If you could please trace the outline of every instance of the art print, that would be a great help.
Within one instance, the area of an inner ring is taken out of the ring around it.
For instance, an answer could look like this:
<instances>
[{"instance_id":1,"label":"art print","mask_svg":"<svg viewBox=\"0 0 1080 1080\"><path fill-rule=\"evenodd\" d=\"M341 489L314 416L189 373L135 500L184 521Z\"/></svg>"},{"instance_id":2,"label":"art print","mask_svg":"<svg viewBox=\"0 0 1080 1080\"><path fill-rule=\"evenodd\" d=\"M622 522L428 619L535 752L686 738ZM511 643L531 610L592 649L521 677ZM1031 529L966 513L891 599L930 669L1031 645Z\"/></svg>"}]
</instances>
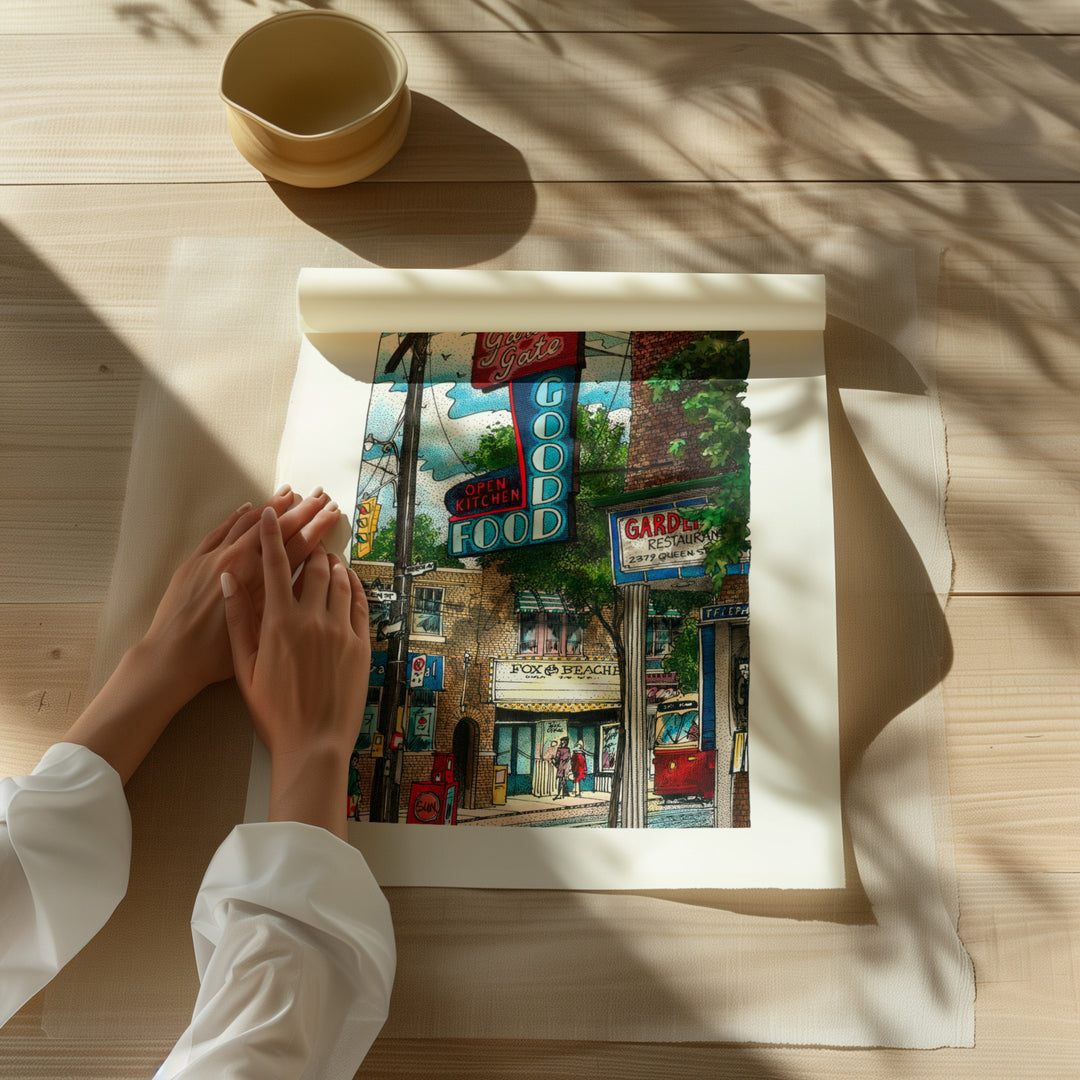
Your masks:
<instances>
[{"instance_id":1,"label":"art print","mask_svg":"<svg viewBox=\"0 0 1080 1080\"><path fill-rule=\"evenodd\" d=\"M750 827L750 466L752 431L746 398L749 340L739 331L545 331L379 333L366 415L356 419L355 438L362 441L350 556L369 596L373 650L370 690L342 807L354 821L464 828L625 829L736 829Z\"/></svg>"}]
</instances>

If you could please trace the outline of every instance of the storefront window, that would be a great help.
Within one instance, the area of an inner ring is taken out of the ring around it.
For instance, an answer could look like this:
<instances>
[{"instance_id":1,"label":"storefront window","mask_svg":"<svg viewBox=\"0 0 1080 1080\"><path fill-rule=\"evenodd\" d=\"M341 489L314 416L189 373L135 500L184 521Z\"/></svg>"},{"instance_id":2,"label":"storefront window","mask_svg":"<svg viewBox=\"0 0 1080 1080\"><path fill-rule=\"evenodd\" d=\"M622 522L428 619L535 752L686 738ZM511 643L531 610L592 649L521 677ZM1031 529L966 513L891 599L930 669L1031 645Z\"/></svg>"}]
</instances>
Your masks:
<instances>
[{"instance_id":1,"label":"storefront window","mask_svg":"<svg viewBox=\"0 0 1080 1080\"><path fill-rule=\"evenodd\" d=\"M601 745L599 758L598 771L602 773L613 773L618 746L619 730L619 724L602 725L600 732L600 741Z\"/></svg>"},{"instance_id":2,"label":"storefront window","mask_svg":"<svg viewBox=\"0 0 1080 1080\"><path fill-rule=\"evenodd\" d=\"M493 748L496 754L496 764L507 767L508 773L507 781L508 785L507 794L511 796L531 793L533 782L532 772L534 749L534 729L532 724L515 723L511 724L495 724Z\"/></svg>"}]
</instances>

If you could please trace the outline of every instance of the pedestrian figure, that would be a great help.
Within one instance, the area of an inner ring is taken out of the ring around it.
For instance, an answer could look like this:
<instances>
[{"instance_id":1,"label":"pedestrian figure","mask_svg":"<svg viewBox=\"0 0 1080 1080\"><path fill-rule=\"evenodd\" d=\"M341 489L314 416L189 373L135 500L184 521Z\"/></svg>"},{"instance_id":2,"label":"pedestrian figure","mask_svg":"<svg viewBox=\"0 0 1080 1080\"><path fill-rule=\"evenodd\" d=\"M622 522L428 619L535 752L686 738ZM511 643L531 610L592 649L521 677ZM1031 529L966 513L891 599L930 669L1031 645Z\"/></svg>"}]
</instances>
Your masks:
<instances>
[{"instance_id":1,"label":"pedestrian figure","mask_svg":"<svg viewBox=\"0 0 1080 1080\"><path fill-rule=\"evenodd\" d=\"M571 758L571 775L573 783L573 793L576 797L581 795L581 783L587 774L587 762L583 740L579 738Z\"/></svg>"},{"instance_id":2,"label":"pedestrian figure","mask_svg":"<svg viewBox=\"0 0 1080 1080\"><path fill-rule=\"evenodd\" d=\"M557 790L555 799L567 797L569 793L568 786L568 775L571 758L571 752L569 748L569 736L563 736L556 751L554 761L556 768Z\"/></svg>"},{"instance_id":3,"label":"pedestrian figure","mask_svg":"<svg viewBox=\"0 0 1080 1080\"><path fill-rule=\"evenodd\" d=\"M351 756L348 777L348 795L347 816L359 821L361 816L360 803L362 793L360 785L360 775L359 771L361 756L358 750L354 750Z\"/></svg>"}]
</instances>

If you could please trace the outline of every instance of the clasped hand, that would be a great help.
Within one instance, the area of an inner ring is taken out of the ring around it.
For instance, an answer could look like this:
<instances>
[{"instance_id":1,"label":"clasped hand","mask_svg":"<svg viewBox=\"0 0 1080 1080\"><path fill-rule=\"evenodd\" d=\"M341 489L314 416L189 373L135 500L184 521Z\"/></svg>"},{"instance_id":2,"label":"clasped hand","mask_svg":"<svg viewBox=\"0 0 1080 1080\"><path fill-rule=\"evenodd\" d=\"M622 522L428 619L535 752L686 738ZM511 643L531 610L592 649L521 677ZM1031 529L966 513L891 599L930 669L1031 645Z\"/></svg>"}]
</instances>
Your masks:
<instances>
[{"instance_id":1,"label":"clasped hand","mask_svg":"<svg viewBox=\"0 0 1080 1080\"><path fill-rule=\"evenodd\" d=\"M261 615L247 585L230 572L222 573L221 583L236 680L251 712L255 730L271 754L270 820L295 820L324 827L344 835L343 801L349 761L365 706L371 655L367 598L358 577L340 559L317 548L309 557L294 589L290 562L277 517L266 509L260 523L264 598Z\"/></svg>"},{"instance_id":2,"label":"clasped hand","mask_svg":"<svg viewBox=\"0 0 1080 1080\"><path fill-rule=\"evenodd\" d=\"M350 753L364 709L370 662L367 603L357 576L321 544L341 515L321 490L303 500L284 487L260 510L245 504L209 533L173 575L146 634L124 655L113 674L67 733L65 741L82 744L110 763L125 784L178 710L208 685L228 678L235 673L258 731L274 757L272 786L277 791L294 789L294 803L279 800L271 812L342 831L341 806ZM322 802L313 808L301 792L321 787ZM294 589L293 572L305 565Z\"/></svg>"}]
</instances>

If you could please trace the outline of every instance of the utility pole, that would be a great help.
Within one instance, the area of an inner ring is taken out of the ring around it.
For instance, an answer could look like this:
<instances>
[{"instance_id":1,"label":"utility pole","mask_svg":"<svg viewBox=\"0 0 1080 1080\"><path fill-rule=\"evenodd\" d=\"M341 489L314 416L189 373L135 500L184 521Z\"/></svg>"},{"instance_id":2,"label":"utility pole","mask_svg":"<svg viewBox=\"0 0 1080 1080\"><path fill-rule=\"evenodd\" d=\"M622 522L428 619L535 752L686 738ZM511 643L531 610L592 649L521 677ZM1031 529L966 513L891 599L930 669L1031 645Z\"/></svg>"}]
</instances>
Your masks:
<instances>
[{"instance_id":1,"label":"utility pole","mask_svg":"<svg viewBox=\"0 0 1080 1080\"><path fill-rule=\"evenodd\" d=\"M648 582L637 582L620 586L623 602L624 663L625 667L624 692L622 711L623 735L621 770L619 821L623 828L645 828L647 824L649 761L654 741L648 728L646 684L645 676L646 628L650 588Z\"/></svg>"},{"instance_id":2,"label":"utility pole","mask_svg":"<svg viewBox=\"0 0 1080 1080\"><path fill-rule=\"evenodd\" d=\"M399 819L399 797L404 755L404 731L398 739L393 738L399 731L399 715L403 710L408 669L409 622L411 577L404 572L411 560L413 525L415 516L416 480L422 397L430 334L407 334L396 348L384 369L389 373L394 371L406 353L411 351L412 357L402 427L398 474L395 552L392 585L396 598L391 604L387 669L379 711L378 730L382 737L383 757L377 761L372 780L370 821L397 823Z\"/></svg>"}]
</instances>

